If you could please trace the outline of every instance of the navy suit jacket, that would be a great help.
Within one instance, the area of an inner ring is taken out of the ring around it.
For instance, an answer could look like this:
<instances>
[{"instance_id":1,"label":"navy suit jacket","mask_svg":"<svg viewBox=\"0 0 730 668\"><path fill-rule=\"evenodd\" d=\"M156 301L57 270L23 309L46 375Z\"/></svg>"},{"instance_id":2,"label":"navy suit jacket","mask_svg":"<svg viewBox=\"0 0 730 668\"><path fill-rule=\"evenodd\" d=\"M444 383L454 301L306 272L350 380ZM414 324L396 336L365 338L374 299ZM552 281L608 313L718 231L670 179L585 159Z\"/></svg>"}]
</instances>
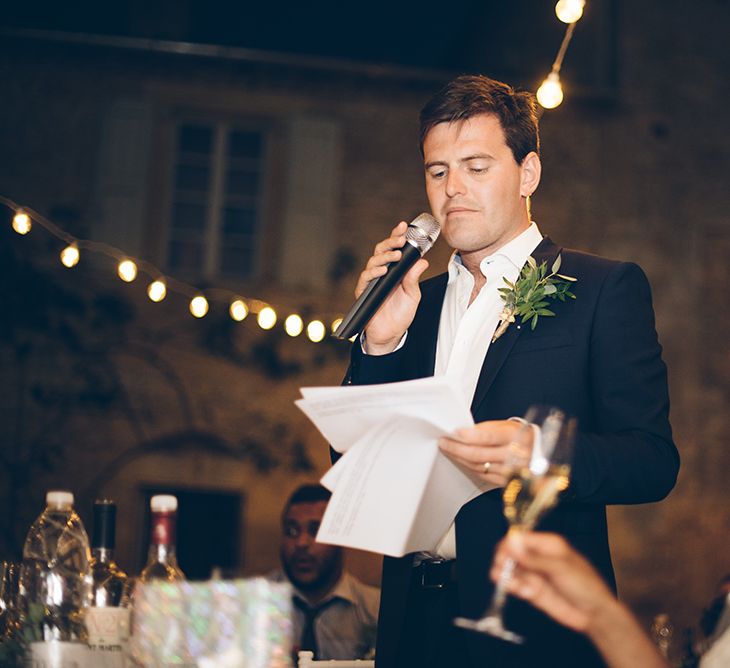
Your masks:
<instances>
[{"instance_id":1,"label":"navy suit jacket","mask_svg":"<svg viewBox=\"0 0 730 668\"><path fill-rule=\"evenodd\" d=\"M579 418L579 431L570 487L538 528L560 533L591 561L614 589L615 583L609 550L605 504L631 504L657 501L665 497L675 484L680 462L668 419L669 405L666 370L658 343L648 280L637 265L559 248L546 237L532 254L538 264L544 260L551 266L558 253L562 254L561 272L578 279L572 288L577 299L551 303L555 317L541 317L535 330L513 323L497 341L491 344L485 359L473 361L482 366L471 409L475 422L521 416L533 403L557 405ZM523 602L511 601L507 611L507 624L528 636L526 645L519 647L465 631L474 668L541 665L581 666L602 665L585 640L555 624ZM457 577L461 616L476 617L482 615L493 589L488 574L496 544L506 532L500 489L479 496L461 508L456 518ZM447 273L421 283L422 298L402 349L384 356L366 356L355 344L347 379L354 384L384 383L433 376L440 315L447 282ZM404 668L394 663L405 615L413 556L384 559L377 655L378 668Z\"/></svg>"}]
</instances>

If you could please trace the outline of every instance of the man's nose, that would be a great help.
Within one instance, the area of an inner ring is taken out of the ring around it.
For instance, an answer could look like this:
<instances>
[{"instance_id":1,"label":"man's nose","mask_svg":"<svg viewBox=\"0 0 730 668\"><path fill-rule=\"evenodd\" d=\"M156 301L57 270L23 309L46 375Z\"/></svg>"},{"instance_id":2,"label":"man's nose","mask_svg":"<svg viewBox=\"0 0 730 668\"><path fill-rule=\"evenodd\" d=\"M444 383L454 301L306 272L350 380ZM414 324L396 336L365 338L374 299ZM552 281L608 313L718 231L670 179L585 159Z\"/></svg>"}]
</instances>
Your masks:
<instances>
[{"instance_id":1,"label":"man's nose","mask_svg":"<svg viewBox=\"0 0 730 668\"><path fill-rule=\"evenodd\" d=\"M465 194L466 190L465 184L458 170L449 170L446 181L446 193L448 197L453 197Z\"/></svg>"},{"instance_id":2,"label":"man's nose","mask_svg":"<svg viewBox=\"0 0 730 668\"><path fill-rule=\"evenodd\" d=\"M308 546L314 542L315 542L315 537L310 534L309 532L303 531L298 536L296 540L296 546Z\"/></svg>"}]
</instances>

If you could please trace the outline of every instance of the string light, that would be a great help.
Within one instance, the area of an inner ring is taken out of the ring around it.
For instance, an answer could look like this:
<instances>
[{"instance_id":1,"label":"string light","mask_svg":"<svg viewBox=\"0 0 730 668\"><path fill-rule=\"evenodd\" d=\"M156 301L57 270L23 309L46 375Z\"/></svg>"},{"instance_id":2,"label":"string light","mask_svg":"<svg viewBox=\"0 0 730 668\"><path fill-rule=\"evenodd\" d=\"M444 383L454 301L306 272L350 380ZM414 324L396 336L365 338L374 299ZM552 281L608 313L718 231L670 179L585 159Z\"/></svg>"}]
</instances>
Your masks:
<instances>
[{"instance_id":1,"label":"string light","mask_svg":"<svg viewBox=\"0 0 730 668\"><path fill-rule=\"evenodd\" d=\"M560 105L564 96L558 72L551 72L538 89L536 95L537 99L541 106L547 109L552 109Z\"/></svg>"},{"instance_id":2,"label":"string light","mask_svg":"<svg viewBox=\"0 0 730 668\"><path fill-rule=\"evenodd\" d=\"M258 324L262 329L267 330L272 329L276 323L277 319L277 315L274 309L270 306L266 306L258 313L257 320Z\"/></svg>"},{"instance_id":3,"label":"string light","mask_svg":"<svg viewBox=\"0 0 730 668\"><path fill-rule=\"evenodd\" d=\"M21 235L27 234L32 228L30 216L21 209L18 209L13 218L12 225L15 232Z\"/></svg>"},{"instance_id":4,"label":"string light","mask_svg":"<svg viewBox=\"0 0 730 668\"><path fill-rule=\"evenodd\" d=\"M161 279L157 279L149 284L147 289L147 293L150 300L156 303L161 302L166 297L167 291L167 287L165 281Z\"/></svg>"},{"instance_id":5,"label":"string light","mask_svg":"<svg viewBox=\"0 0 730 668\"><path fill-rule=\"evenodd\" d=\"M567 24L566 32L550 72L537 90L536 95L539 104L546 109L554 109L562 103L564 95L559 74L568 45L572 38L576 23L581 18L585 4L584 0L559 0L554 9L559 19Z\"/></svg>"},{"instance_id":6,"label":"string light","mask_svg":"<svg viewBox=\"0 0 730 668\"><path fill-rule=\"evenodd\" d=\"M341 323L342 323L343 319L342 317L338 317L333 321L331 325L331 330L333 334L336 330L337 330Z\"/></svg>"},{"instance_id":7,"label":"string light","mask_svg":"<svg viewBox=\"0 0 730 668\"><path fill-rule=\"evenodd\" d=\"M307 326L307 336L312 342L317 343L323 340L326 334L326 328L324 324L319 320L312 320Z\"/></svg>"},{"instance_id":8,"label":"string light","mask_svg":"<svg viewBox=\"0 0 730 668\"><path fill-rule=\"evenodd\" d=\"M202 295L196 295L190 302L190 306L189 306L191 314L197 318L203 318L208 312L209 308L209 304L206 298Z\"/></svg>"},{"instance_id":9,"label":"string light","mask_svg":"<svg viewBox=\"0 0 730 668\"><path fill-rule=\"evenodd\" d=\"M286 332L289 336L294 337L298 336L303 331L304 325L302 318L296 314L292 314L287 317L285 321L284 326Z\"/></svg>"},{"instance_id":10,"label":"string light","mask_svg":"<svg viewBox=\"0 0 730 668\"><path fill-rule=\"evenodd\" d=\"M582 17L585 4L585 0L559 0L556 5L555 10L557 16L559 20L567 24L574 23Z\"/></svg>"},{"instance_id":11,"label":"string light","mask_svg":"<svg viewBox=\"0 0 730 668\"><path fill-rule=\"evenodd\" d=\"M138 272L137 266L133 260L125 259L118 264L118 276L124 281L129 283L134 281Z\"/></svg>"},{"instance_id":12,"label":"string light","mask_svg":"<svg viewBox=\"0 0 730 668\"><path fill-rule=\"evenodd\" d=\"M31 208L21 206L8 198L0 195L0 205L4 205L13 212L12 227L18 234L28 234L33 223L37 223L48 232L65 243L61 256L64 266L71 267L79 262L81 249L102 254L115 259L119 276L128 283L135 280L140 271L153 279L147 286L147 295L154 303L165 299L169 289L190 299L189 308L194 317L204 317L209 309L208 299L202 295L196 287L169 277L163 278L160 270L148 262L141 260L135 261L131 259L121 250L105 243L76 238ZM205 291L216 299L229 301L229 311L232 318L237 321L243 321L251 311L258 314L257 320L260 327L266 330L272 329L277 321L276 311L264 301L254 298L243 298L223 288L212 288ZM296 335L302 334L304 324L300 317L295 315L289 322L288 329L293 332L299 329ZM325 336L319 334L319 325L310 323L315 340L319 341ZM334 325L335 329L340 321L335 321ZM300 318L298 326L296 318Z\"/></svg>"},{"instance_id":13,"label":"string light","mask_svg":"<svg viewBox=\"0 0 730 668\"><path fill-rule=\"evenodd\" d=\"M248 307L243 299L238 298L232 301L229 308L229 312L232 319L238 322L243 321L247 316L249 312L249 308Z\"/></svg>"},{"instance_id":14,"label":"string light","mask_svg":"<svg viewBox=\"0 0 730 668\"><path fill-rule=\"evenodd\" d=\"M74 243L70 244L61 251L60 256L61 263L68 268L71 268L77 264L78 264L80 257L78 246Z\"/></svg>"}]
</instances>

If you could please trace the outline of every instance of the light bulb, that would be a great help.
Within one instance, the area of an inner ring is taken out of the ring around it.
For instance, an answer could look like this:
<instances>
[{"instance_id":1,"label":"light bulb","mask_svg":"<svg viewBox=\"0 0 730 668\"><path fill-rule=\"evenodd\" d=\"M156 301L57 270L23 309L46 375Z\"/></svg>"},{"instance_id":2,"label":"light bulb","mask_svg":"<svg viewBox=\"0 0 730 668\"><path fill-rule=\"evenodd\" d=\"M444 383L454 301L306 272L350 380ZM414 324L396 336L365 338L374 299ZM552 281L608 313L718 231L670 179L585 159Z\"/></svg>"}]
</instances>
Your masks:
<instances>
[{"instance_id":1,"label":"light bulb","mask_svg":"<svg viewBox=\"0 0 730 668\"><path fill-rule=\"evenodd\" d=\"M76 244L72 243L62 250L60 254L61 263L68 268L75 266L79 261L80 257L79 250Z\"/></svg>"},{"instance_id":2,"label":"light bulb","mask_svg":"<svg viewBox=\"0 0 730 668\"><path fill-rule=\"evenodd\" d=\"M339 317L333 321L331 326L331 330L333 333L337 330L341 323L342 323L343 319L342 317Z\"/></svg>"},{"instance_id":3,"label":"light bulb","mask_svg":"<svg viewBox=\"0 0 730 668\"><path fill-rule=\"evenodd\" d=\"M232 301L229 308L229 313L232 319L238 322L243 321L247 316L249 312L249 309L244 300L239 298Z\"/></svg>"},{"instance_id":4,"label":"light bulb","mask_svg":"<svg viewBox=\"0 0 730 668\"><path fill-rule=\"evenodd\" d=\"M284 324L286 333L291 337L295 337L299 335L303 331L304 325L302 318L296 314L292 314L287 317Z\"/></svg>"},{"instance_id":5,"label":"light bulb","mask_svg":"<svg viewBox=\"0 0 730 668\"><path fill-rule=\"evenodd\" d=\"M191 314L197 318L201 318L205 316L208 312L209 306L207 299L202 295L197 295L191 300L190 305L190 310Z\"/></svg>"},{"instance_id":6,"label":"light bulb","mask_svg":"<svg viewBox=\"0 0 730 668\"><path fill-rule=\"evenodd\" d=\"M118 268L118 274L120 278L126 282L130 282L134 281L137 275L137 266L132 260L126 259L119 263Z\"/></svg>"},{"instance_id":7,"label":"light bulb","mask_svg":"<svg viewBox=\"0 0 730 668\"><path fill-rule=\"evenodd\" d=\"M277 319L277 315L274 309L269 306L265 306L259 313L257 317L257 321L259 325L262 329L267 330L273 328L276 323Z\"/></svg>"},{"instance_id":8,"label":"light bulb","mask_svg":"<svg viewBox=\"0 0 730 668\"><path fill-rule=\"evenodd\" d=\"M563 99L563 93L558 72L551 72L538 89L536 95L537 99L541 106L547 109L552 109L560 105Z\"/></svg>"},{"instance_id":9,"label":"light bulb","mask_svg":"<svg viewBox=\"0 0 730 668\"><path fill-rule=\"evenodd\" d=\"M307 335L310 340L315 343L319 342L323 340L326 334L326 328L324 324L319 320L315 320L310 322L307 326Z\"/></svg>"},{"instance_id":10,"label":"light bulb","mask_svg":"<svg viewBox=\"0 0 730 668\"><path fill-rule=\"evenodd\" d=\"M157 303L162 301L166 296L166 285L163 279L157 279L149 284L147 291L148 296L150 300Z\"/></svg>"},{"instance_id":11,"label":"light bulb","mask_svg":"<svg viewBox=\"0 0 730 668\"><path fill-rule=\"evenodd\" d=\"M559 20L567 24L575 23L583 14L585 0L558 0L555 9L556 14Z\"/></svg>"},{"instance_id":12,"label":"light bulb","mask_svg":"<svg viewBox=\"0 0 730 668\"><path fill-rule=\"evenodd\" d=\"M12 225L15 232L21 235L25 235L30 231L32 226L30 217L22 210L18 210L13 218Z\"/></svg>"}]
</instances>

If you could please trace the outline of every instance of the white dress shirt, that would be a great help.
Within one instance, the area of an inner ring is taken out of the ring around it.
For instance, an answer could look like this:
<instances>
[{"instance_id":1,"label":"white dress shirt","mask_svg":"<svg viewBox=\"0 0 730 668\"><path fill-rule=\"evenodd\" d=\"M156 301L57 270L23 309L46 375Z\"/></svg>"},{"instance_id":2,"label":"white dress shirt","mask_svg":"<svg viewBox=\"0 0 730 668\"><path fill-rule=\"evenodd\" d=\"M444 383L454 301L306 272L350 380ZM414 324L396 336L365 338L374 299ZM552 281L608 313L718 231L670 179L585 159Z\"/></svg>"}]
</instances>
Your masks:
<instances>
[{"instance_id":1,"label":"white dress shirt","mask_svg":"<svg viewBox=\"0 0 730 668\"><path fill-rule=\"evenodd\" d=\"M480 264L480 269L486 281L471 305L469 300L474 287L474 277L463 265L457 251L452 254L448 267L448 280L441 313L438 333L434 372L435 376L447 375L454 378L468 404L472 402L484 360L486 356L504 304L498 289L506 286L503 279L515 282L528 258L541 242L543 237L534 221L526 230L491 255L484 258ZM453 523L433 552L423 555L452 559L456 557L455 531ZM395 349L399 349L404 345L407 335L407 331ZM363 351L366 355L364 333L360 340Z\"/></svg>"},{"instance_id":2,"label":"white dress shirt","mask_svg":"<svg viewBox=\"0 0 730 668\"><path fill-rule=\"evenodd\" d=\"M314 631L319 651L318 660L333 660L360 659L365 658L374 650L375 644L380 595L380 589L365 584L345 570L334 588L320 601L318 605L327 604L314 621ZM304 614L295 604L292 609L293 635L294 646L297 650L304 626ZM278 582L289 582L283 572L277 570L269 575L270 580ZM306 595L292 585L292 596L309 605Z\"/></svg>"},{"instance_id":3,"label":"white dress shirt","mask_svg":"<svg viewBox=\"0 0 730 668\"><path fill-rule=\"evenodd\" d=\"M498 289L505 286L504 277L512 282L516 281L525 262L542 240L542 235L533 221L524 232L491 255L484 258L480 264L480 269L487 281L470 305L469 301L474 285L474 277L463 265L457 251L452 255L448 268L449 276L441 314L438 335L434 376L446 375L452 377L461 389L468 404L472 402L479 376L504 304ZM456 558L455 532L453 523L434 551L435 555L447 559Z\"/></svg>"}]
</instances>

